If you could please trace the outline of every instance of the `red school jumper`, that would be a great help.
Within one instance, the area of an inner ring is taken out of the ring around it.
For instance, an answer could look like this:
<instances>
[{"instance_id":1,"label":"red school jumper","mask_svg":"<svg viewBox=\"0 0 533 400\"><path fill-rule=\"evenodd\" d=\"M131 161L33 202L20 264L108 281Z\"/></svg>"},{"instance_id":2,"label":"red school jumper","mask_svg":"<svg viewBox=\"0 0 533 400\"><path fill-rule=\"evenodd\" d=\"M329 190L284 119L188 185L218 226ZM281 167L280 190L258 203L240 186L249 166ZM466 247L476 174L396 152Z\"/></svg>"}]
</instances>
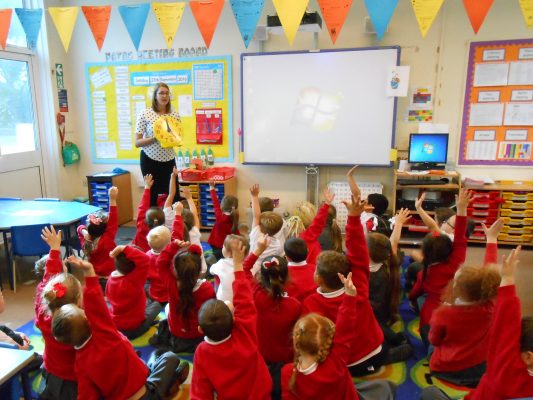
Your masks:
<instances>
[{"instance_id":1,"label":"red school jumper","mask_svg":"<svg viewBox=\"0 0 533 400\"><path fill-rule=\"evenodd\" d=\"M145 321L146 299L144 285L146 281L150 259L146 254L139 250L130 246L126 246L123 251L127 258L135 264L134 269L129 273L125 275L118 274L115 270L109 277L106 287L106 293L107 299L110 304L110 310L111 316L118 330L132 330L137 328Z\"/></svg>"},{"instance_id":2,"label":"red school jumper","mask_svg":"<svg viewBox=\"0 0 533 400\"><path fill-rule=\"evenodd\" d=\"M300 238L304 240L307 246L308 250L308 255L306 260L308 264L316 264L316 260L318 256L322 250L321 246L318 240L326 224L327 219L328 215L329 205L330 204L324 203L319 209L310 226L306 229L300 234Z\"/></svg>"},{"instance_id":3,"label":"red school jumper","mask_svg":"<svg viewBox=\"0 0 533 400\"><path fill-rule=\"evenodd\" d=\"M75 367L78 377L78 400L93 400L103 398L107 400L122 400L127 399L136 393L145 385L149 372L147 367L134 350L128 339L116 330L107 306L97 277L86 277L84 291L84 309L91 328L92 334L88 341L76 350L76 363Z\"/></svg>"},{"instance_id":4,"label":"red school jumper","mask_svg":"<svg viewBox=\"0 0 533 400\"><path fill-rule=\"evenodd\" d=\"M256 329L259 350L267 363L281 362L288 363L293 361L294 355L293 350L292 333L294 325L301 315L302 309L300 302L294 298L290 297L283 297L277 300L273 299L267 290L262 287L251 274L251 270L258 258L254 253L250 253L245 260L243 264L246 276L252 286L254 303L258 313Z\"/></svg>"},{"instance_id":5,"label":"red school jumper","mask_svg":"<svg viewBox=\"0 0 533 400\"><path fill-rule=\"evenodd\" d=\"M282 399L286 400L309 399L334 400L355 400L359 399L351 376L347 366L351 351L350 347L355 341L359 332L356 321L357 315L356 311L357 305L356 297L344 295L340 310L331 351L323 362L319 364L314 372L306 374L297 371L294 389L289 389L289 382L295 368L294 363L286 364L282 369L281 377L282 393Z\"/></svg>"},{"instance_id":6,"label":"red school jumper","mask_svg":"<svg viewBox=\"0 0 533 400\"><path fill-rule=\"evenodd\" d=\"M42 303L42 293L49 280L56 275L63 272L63 267L58 250L50 250L48 259L45 266L45 273L43 278L37 287L34 305L35 313L35 324L41 331L45 345L43 355L43 359L44 367L48 373L52 374L62 379L70 381L76 381L77 377L74 371L74 366L76 354L75 349L71 346L57 342L52 334L51 327L52 316L46 305Z\"/></svg>"},{"instance_id":7,"label":"red school jumper","mask_svg":"<svg viewBox=\"0 0 533 400\"><path fill-rule=\"evenodd\" d=\"M147 236L150 230L148 225L145 223L146 212L150 207L150 188L145 188L139 204L137 217L136 224L136 233L134 238L131 244L138 246L145 252L149 251L150 249L147 239Z\"/></svg>"},{"instance_id":8,"label":"red school jumper","mask_svg":"<svg viewBox=\"0 0 533 400\"><path fill-rule=\"evenodd\" d=\"M348 365L352 365L371 353L383 344L384 337L383 332L375 318L369 299L369 260L368 249L361 221L359 216L349 216L346 228L346 241L347 257L351 266L352 280L357 289L356 302L357 314L356 319L357 337L353 342L350 349L350 356L348 360ZM339 309L345 295L342 291L337 297L326 297L318 291L304 300L304 314L315 312L327 317L335 322L338 316Z\"/></svg>"},{"instance_id":9,"label":"red school jumper","mask_svg":"<svg viewBox=\"0 0 533 400\"><path fill-rule=\"evenodd\" d=\"M198 347L194 355L194 360L190 396L190 400L212 400L216 391L218 400L238 399L271 400L272 381L266 365L257 348L256 327L257 314L253 302L251 288L242 271L237 271L233 282L234 302L234 322L231 335L219 342L212 342L204 341Z\"/></svg>"},{"instance_id":10,"label":"red school jumper","mask_svg":"<svg viewBox=\"0 0 533 400\"><path fill-rule=\"evenodd\" d=\"M306 298L316 292L317 287L314 278L316 267L314 264L309 264L305 261L302 263L288 262L288 279L285 288L289 296L294 298L303 303Z\"/></svg>"},{"instance_id":11,"label":"red school jumper","mask_svg":"<svg viewBox=\"0 0 533 400\"><path fill-rule=\"evenodd\" d=\"M233 223L233 219L231 215L228 215L222 212L217 195L216 190L210 190L211 200L212 198L215 215L215 222L210 235L208 239L208 243L212 246L218 248L222 248L225 240L226 236L232 234ZM238 229L235 234L239 235Z\"/></svg>"}]
</instances>

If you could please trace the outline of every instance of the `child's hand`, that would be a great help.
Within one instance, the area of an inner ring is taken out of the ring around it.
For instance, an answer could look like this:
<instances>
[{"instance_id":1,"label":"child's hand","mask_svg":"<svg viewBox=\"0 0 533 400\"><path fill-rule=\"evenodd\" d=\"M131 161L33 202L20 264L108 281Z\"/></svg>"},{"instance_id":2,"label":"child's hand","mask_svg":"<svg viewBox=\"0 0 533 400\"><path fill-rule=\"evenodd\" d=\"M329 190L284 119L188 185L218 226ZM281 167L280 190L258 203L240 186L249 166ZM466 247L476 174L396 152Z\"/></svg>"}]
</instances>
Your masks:
<instances>
[{"instance_id":1,"label":"child's hand","mask_svg":"<svg viewBox=\"0 0 533 400\"><path fill-rule=\"evenodd\" d=\"M182 187L181 190L183 197L188 201L192 199L192 194L189 188L187 187Z\"/></svg>"},{"instance_id":2,"label":"child's hand","mask_svg":"<svg viewBox=\"0 0 533 400\"><path fill-rule=\"evenodd\" d=\"M423 207L423 203L425 200L426 193L425 192L421 192L423 193L417 199L415 202L415 207L417 210Z\"/></svg>"},{"instance_id":3,"label":"child's hand","mask_svg":"<svg viewBox=\"0 0 533 400\"><path fill-rule=\"evenodd\" d=\"M485 234L487 243L497 243L497 239L500 232L503 226L503 220L499 217L488 229L487 226L483 223L482 222L482 227Z\"/></svg>"},{"instance_id":4,"label":"child's hand","mask_svg":"<svg viewBox=\"0 0 533 400\"><path fill-rule=\"evenodd\" d=\"M73 255L72 255L68 257L67 261L73 266L83 271L84 275L87 277L95 277L96 275L93 265L91 263L78 258Z\"/></svg>"},{"instance_id":5,"label":"child's hand","mask_svg":"<svg viewBox=\"0 0 533 400\"><path fill-rule=\"evenodd\" d=\"M353 284L352 277L352 273L350 272L346 278L342 274L338 273L339 278L343 284L345 289L345 294L349 296L356 296L357 292L355 285Z\"/></svg>"},{"instance_id":6,"label":"child's hand","mask_svg":"<svg viewBox=\"0 0 533 400\"><path fill-rule=\"evenodd\" d=\"M343 201L343 203L346 207L348 211L348 215L351 216L360 216L365 209L366 204L368 203L365 201L361 201L359 197L352 196L352 200L351 202L345 201Z\"/></svg>"},{"instance_id":7,"label":"child's hand","mask_svg":"<svg viewBox=\"0 0 533 400\"><path fill-rule=\"evenodd\" d=\"M521 250L521 246L517 246L517 248L512 250L510 254L507 257L503 256L503 260L500 273L502 277L501 281L500 286L505 286L514 285L515 281L515 271L518 264Z\"/></svg>"},{"instance_id":8,"label":"child's hand","mask_svg":"<svg viewBox=\"0 0 533 400\"><path fill-rule=\"evenodd\" d=\"M472 191L462 188L459 193L459 194L455 196L456 202L457 211L457 215L464 216L466 216L466 212L468 204L469 204L473 197Z\"/></svg>"},{"instance_id":9,"label":"child's hand","mask_svg":"<svg viewBox=\"0 0 533 400\"><path fill-rule=\"evenodd\" d=\"M60 248L62 237L62 231L60 230L56 232L55 228L51 225L50 228L46 227L43 228L42 231L41 237L49 246L51 250L60 250Z\"/></svg>"},{"instance_id":10,"label":"child's hand","mask_svg":"<svg viewBox=\"0 0 533 400\"><path fill-rule=\"evenodd\" d=\"M245 256L245 249L243 243L239 240L234 239L236 240L232 240L231 245L232 256L234 265L234 270L237 271L242 271L243 269L243 263Z\"/></svg>"},{"instance_id":11,"label":"child's hand","mask_svg":"<svg viewBox=\"0 0 533 400\"><path fill-rule=\"evenodd\" d=\"M111 258L115 258L118 255L123 252L126 246L124 245L117 245L109 254L109 255Z\"/></svg>"},{"instance_id":12,"label":"child's hand","mask_svg":"<svg viewBox=\"0 0 533 400\"><path fill-rule=\"evenodd\" d=\"M175 215L179 215L181 216L183 209L183 204L180 202L175 202L172 206L173 209L175 213Z\"/></svg>"},{"instance_id":13,"label":"child's hand","mask_svg":"<svg viewBox=\"0 0 533 400\"><path fill-rule=\"evenodd\" d=\"M268 235L264 234L266 235L264 235L258 239L257 244L256 251L255 249L254 253L257 257L261 256L266 249L270 243L270 239Z\"/></svg>"},{"instance_id":14,"label":"child's hand","mask_svg":"<svg viewBox=\"0 0 533 400\"><path fill-rule=\"evenodd\" d=\"M258 197L260 192L260 188L258 184L254 184L250 189L251 196L254 197Z\"/></svg>"},{"instance_id":15,"label":"child's hand","mask_svg":"<svg viewBox=\"0 0 533 400\"><path fill-rule=\"evenodd\" d=\"M209 182L209 184L210 190L214 190L215 188L215 181L214 179L210 179Z\"/></svg>"},{"instance_id":16,"label":"child's hand","mask_svg":"<svg viewBox=\"0 0 533 400\"><path fill-rule=\"evenodd\" d=\"M395 224L398 224L403 226L411 217L410 218L410 213L409 209L405 208L401 208L397 214L396 215L394 219Z\"/></svg>"},{"instance_id":17,"label":"child's hand","mask_svg":"<svg viewBox=\"0 0 533 400\"><path fill-rule=\"evenodd\" d=\"M335 193L328 187L327 186L324 190L324 195L325 201L328 205L332 204L333 201L335 197Z\"/></svg>"},{"instance_id":18,"label":"child's hand","mask_svg":"<svg viewBox=\"0 0 533 400\"><path fill-rule=\"evenodd\" d=\"M154 183L153 178L151 174L148 174L144 176L145 188L146 189L150 189Z\"/></svg>"},{"instance_id":19,"label":"child's hand","mask_svg":"<svg viewBox=\"0 0 533 400\"><path fill-rule=\"evenodd\" d=\"M118 188L114 186L112 186L109 190L109 196L110 200L116 201L118 194Z\"/></svg>"},{"instance_id":20,"label":"child's hand","mask_svg":"<svg viewBox=\"0 0 533 400\"><path fill-rule=\"evenodd\" d=\"M18 345L18 348L21 350L29 350L31 343L31 341L24 333L16 331L14 333L18 335L22 338L23 342L23 344L22 345Z\"/></svg>"},{"instance_id":21,"label":"child's hand","mask_svg":"<svg viewBox=\"0 0 533 400\"><path fill-rule=\"evenodd\" d=\"M174 242L180 248L185 248L190 246L192 244L188 241L184 241L177 239L175 239Z\"/></svg>"},{"instance_id":22,"label":"child's hand","mask_svg":"<svg viewBox=\"0 0 533 400\"><path fill-rule=\"evenodd\" d=\"M353 176L353 174L358 166L356 165L350 169L346 175L350 188L351 192L354 197L361 197L361 193L359 188Z\"/></svg>"},{"instance_id":23,"label":"child's hand","mask_svg":"<svg viewBox=\"0 0 533 400\"><path fill-rule=\"evenodd\" d=\"M178 177L179 173L179 172L176 166L173 167L172 175L174 178Z\"/></svg>"}]
</instances>

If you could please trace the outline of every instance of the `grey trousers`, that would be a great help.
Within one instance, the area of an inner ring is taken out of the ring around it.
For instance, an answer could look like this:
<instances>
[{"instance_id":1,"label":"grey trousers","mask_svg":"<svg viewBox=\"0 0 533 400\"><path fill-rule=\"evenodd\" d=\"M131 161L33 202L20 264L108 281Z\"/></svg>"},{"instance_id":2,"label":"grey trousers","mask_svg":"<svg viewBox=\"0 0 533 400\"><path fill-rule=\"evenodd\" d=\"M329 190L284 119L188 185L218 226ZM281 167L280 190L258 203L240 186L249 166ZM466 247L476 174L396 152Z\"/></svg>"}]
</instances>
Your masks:
<instances>
[{"instance_id":1,"label":"grey trousers","mask_svg":"<svg viewBox=\"0 0 533 400\"><path fill-rule=\"evenodd\" d=\"M358 382L355 386L360 399L363 400L394 400L396 393L396 385L390 381L384 380L373 380L359 383Z\"/></svg>"}]
</instances>

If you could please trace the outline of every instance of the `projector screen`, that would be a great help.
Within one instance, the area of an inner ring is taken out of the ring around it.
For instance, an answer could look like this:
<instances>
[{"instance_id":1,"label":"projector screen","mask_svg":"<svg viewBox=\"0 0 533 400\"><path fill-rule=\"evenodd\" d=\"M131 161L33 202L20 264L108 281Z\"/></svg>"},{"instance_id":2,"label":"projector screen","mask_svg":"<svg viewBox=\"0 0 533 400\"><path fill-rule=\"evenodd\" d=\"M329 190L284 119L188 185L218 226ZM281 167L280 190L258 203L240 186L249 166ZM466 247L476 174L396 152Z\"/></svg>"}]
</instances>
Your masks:
<instances>
[{"instance_id":1,"label":"projector screen","mask_svg":"<svg viewBox=\"0 0 533 400\"><path fill-rule=\"evenodd\" d=\"M348 165L390 166L390 153L394 142L396 98L386 96L386 90L391 67L399 65L400 47L382 47L378 48L360 48L324 51L241 54L242 146L245 164Z\"/></svg>"}]
</instances>

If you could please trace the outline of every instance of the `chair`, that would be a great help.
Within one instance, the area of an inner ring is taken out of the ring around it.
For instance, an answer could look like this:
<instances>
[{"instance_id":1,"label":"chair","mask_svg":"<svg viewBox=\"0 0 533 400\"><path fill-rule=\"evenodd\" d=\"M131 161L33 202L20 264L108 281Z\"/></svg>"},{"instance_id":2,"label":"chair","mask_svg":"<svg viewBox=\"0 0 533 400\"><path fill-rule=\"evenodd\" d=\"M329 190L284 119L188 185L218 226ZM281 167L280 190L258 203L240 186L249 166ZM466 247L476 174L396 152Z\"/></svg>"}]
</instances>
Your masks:
<instances>
[{"instance_id":1,"label":"chair","mask_svg":"<svg viewBox=\"0 0 533 400\"><path fill-rule=\"evenodd\" d=\"M51 201L58 202L61 200L58 198L34 198L34 201Z\"/></svg>"},{"instance_id":2,"label":"chair","mask_svg":"<svg viewBox=\"0 0 533 400\"><path fill-rule=\"evenodd\" d=\"M6 260L9 264L9 255L8 246L9 240L6 231L2 231L3 241L5 248L5 252ZM0 200L5 201L20 201L23 199L19 197L0 197ZM2 279L1 273L0 275L0 289L3 290Z\"/></svg>"},{"instance_id":3,"label":"chair","mask_svg":"<svg viewBox=\"0 0 533 400\"><path fill-rule=\"evenodd\" d=\"M15 257L17 256L21 257L30 256L42 256L49 253L49 245L41 239L41 232L43 228L49 226L49 224L40 224L38 225L31 225L27 226L11 227L10 231L11 235L11 248L12 270L12 274L11 276L13 289L16 293L16 262Z\"/></svg>"}]
</instances>

